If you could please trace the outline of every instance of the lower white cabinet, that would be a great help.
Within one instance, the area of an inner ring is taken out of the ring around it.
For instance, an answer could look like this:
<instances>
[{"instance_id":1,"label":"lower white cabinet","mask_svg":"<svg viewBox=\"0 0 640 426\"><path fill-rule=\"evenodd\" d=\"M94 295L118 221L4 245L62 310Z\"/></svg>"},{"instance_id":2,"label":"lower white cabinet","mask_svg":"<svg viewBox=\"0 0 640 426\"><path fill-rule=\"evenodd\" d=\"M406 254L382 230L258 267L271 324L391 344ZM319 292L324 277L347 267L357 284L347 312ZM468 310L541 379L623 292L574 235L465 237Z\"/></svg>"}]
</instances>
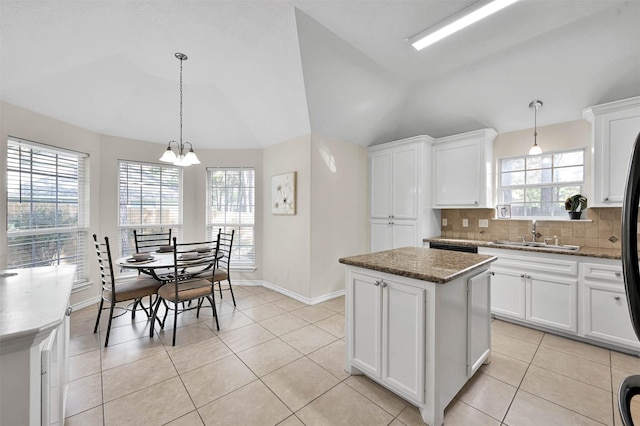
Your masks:
<instances>
[{"instance_id":1,"label":"lower white cabinet","mask_svg":"<svg viewBox=\"0 0 640 426\"><path fill-rule=\"evenodd\" d=\"M392 249L410 246L415 246L419 245L417 240L418 232L418 222L414 220L385 220L371 220L371 251L375 252Z\"/></svg>"},{"instance_id":2,"label":"lower white cabinet","mask_svg":"<svg viewBox=\"0 0 640 426\"><path fill-rule=\"evenodd\" d=\"M619 262L608 264L585 263L582 265L584 277L584 295L583 299L584 319L584 333L587 337L630 348L640 349L640 344L634 332L629 313L622 273L622 266Z\"/></svg>"},{"instance_id":3,"label":"lower white cabinet","mask_svg":"<svg viewBox=\"0 0 640 426\"><path fill-rule=\"evenodd\" d=\"M499 257L492 267L495 274L491 282L491 312L496 317L530 325L595 342L624 349L640 350L640 343L634 333L629 313L623 280L621 260L585 257L581 256L517 251L504 249L490 249L480 247L478 252Z\"/></svg>"},{"instance_id":4,"label":"lower white cabinet","mask_svg":"<svg viewBox=\"0 0 640 426\"><path fill-rule=\"evenodd\" d=\"M354 273L350 282L352 298L351 308L353 313L351 328L354 337L351 341L352 365L364 372L378 377L397 392L413 400L420 402L424 402L424 361L425 323L424 312L425 290L386 279L377 279L372 276Z\"/></svg>"}]
</instances>

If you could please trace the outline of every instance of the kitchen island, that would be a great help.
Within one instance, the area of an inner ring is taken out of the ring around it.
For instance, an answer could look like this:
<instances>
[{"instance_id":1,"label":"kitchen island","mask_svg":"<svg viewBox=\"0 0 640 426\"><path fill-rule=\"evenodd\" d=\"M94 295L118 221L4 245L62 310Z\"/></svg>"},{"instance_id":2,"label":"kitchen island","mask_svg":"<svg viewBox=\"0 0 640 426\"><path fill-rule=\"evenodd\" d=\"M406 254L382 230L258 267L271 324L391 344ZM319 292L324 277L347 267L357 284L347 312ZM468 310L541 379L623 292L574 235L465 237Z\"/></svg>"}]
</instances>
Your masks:
<instances>
[{"instance_id":1,"label":"kitchen island","mask_svg":"<svg viewBox=\"0 0 640 426\"><path fill-rule=\"evenodd\" d=\"M397 249L339 259L346 267L346 335L345 370L351 374L364 374L417 406L425 423L434 426L443 425L444 409L479 367L488 360L490 353L490 265L496 258L491 256L414 247Z\"/></svg>"}]
</instances>

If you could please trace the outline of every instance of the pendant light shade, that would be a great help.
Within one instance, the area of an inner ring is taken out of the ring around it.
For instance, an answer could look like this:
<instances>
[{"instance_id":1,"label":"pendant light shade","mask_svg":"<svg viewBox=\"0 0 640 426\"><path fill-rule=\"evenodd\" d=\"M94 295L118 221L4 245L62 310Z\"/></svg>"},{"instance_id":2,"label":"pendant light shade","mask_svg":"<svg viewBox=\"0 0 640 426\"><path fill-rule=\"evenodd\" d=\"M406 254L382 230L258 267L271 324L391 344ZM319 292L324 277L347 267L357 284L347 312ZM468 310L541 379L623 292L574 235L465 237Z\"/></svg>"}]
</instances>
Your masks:
<instances>
[{"instance_id":1,"label":"pendant light shade","mask_svg":"<svg viewBox=\"0 0 640 426\"><path fill-rule=\"evenodd\" d=\"M529 155L539 155L543 152L540 147L537 143L537 111L543 106L543 102L539 100L534 100L529 104L529 108L534 109L534 142L533 146L529 149Z\"/></svg>"},{"instance_id":2,"label":"pendant light shade","mask_svg":"<svg viewBox=\"0 0 640 426\"><path fill-rule=\"evenodd\" d=\"M180 61L180 123L180 137L179 142L172 140L169 143L165 151L159 160L165 162L169 162L179 166L189 166L193 164L200 164L200 162L196 155L190 142L183 142L182 138L183 122L183 95L182 68L183 62L189 58L184 53L175 53L175 57ZM175 153L172 148L172 144L175 144L177 149L178 154ZM188 152L186 147L187 143L189 145Z\"/></svg>"}]
</instances>

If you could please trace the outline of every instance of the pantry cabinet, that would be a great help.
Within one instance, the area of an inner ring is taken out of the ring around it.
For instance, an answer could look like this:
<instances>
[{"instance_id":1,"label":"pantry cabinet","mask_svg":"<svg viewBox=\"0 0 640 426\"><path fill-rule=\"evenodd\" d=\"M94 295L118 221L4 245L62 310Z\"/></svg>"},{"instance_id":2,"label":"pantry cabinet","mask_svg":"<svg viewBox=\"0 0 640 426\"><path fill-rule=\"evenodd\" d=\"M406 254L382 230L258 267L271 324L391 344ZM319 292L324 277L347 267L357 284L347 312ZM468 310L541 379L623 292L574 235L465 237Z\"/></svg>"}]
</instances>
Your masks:
<instances>
[{"instance_id":1,"label":"pantry cabinet","mask_svg":"<svg viewBox=\"0 0 640 426\"><path fill-rule=\"evenodd\" d=\"M433 139L427 136L418 136L402 140L379 145L369 148L370 180L370 248L372 252L408 246L421 246L423 237L439 235L439 214L426 209L431 203L431 188L426 182L430 172L431 144Z\"/></svg>"},{"instance_id":2,"label":"pantry cabinet","mask_svg":"<svg viewBox=\"0 0 640 426\"><path fill-rule=\"evenodd\" d=\"M623 200L629 163L634 143L640 131L640 96L628 99L599 105L588 108L583 111L583 117L591 122L593 151L592 159L593 171L593 182L592 195L590 202L590 207L621 207Z\"/></svg>"},{"instance_id":3,"label":"pantry cabinet","mask_svg":"<svg viewBox=\"0 0 640 426\"><path fill-rule=\"evenodd\" d=\"M492 188L493 182L492 168L493 160L493 142L497 134L492 128L475 131L436 139L433 143L433 163L432 190L434 195L433 208L441 209L456 208L493 208Z\"/></svg>"}]
</instances>

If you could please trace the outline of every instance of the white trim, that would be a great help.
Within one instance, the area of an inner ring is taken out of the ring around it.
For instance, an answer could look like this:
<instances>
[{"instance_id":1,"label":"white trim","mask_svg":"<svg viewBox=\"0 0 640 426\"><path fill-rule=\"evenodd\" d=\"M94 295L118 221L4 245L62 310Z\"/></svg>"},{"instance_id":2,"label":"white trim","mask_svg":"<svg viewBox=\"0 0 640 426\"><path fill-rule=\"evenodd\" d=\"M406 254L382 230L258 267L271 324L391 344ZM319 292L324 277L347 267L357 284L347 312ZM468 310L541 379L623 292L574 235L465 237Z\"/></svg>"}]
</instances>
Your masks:
<instances>
[{"instance_id":1,"label":"white trim","mask_svg":"<svg viewBox=\"0 0 640 426\"><path fill-rule=\"evenodd\" d=\"M72 305L72 312L88 307L94 304L97 304L100 300L100 296L96 296L86 300Z\"/></svg>"},{"instance_id":2,"label":"white trim","mask_svg":"<svg viewBox=\"0 0 640 426\"><path fill-rule=\"evenodd\" d=\"M313 305L339 297L344 296L345 294L345 289L310 299L300 295L291 291L265 281L259 280L254 281L234 281L234 285L239 285L262 286L264 287L285 295L308 305Z\"/></svg>"}]
</instances>

